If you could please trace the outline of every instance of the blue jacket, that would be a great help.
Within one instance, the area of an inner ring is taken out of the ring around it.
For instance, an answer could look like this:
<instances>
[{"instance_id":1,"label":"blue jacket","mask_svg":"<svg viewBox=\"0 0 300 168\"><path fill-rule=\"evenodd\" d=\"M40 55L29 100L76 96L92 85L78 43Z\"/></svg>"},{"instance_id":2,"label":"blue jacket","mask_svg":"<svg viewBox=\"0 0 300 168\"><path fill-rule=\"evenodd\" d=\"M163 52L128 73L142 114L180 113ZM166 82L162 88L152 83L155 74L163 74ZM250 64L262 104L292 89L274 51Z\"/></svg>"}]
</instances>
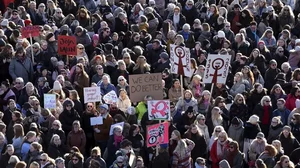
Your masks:
<instances>
[{"instance_id":1,"label":"blue jacket","mask_svg":"<svg viewBox=\"0 0 300 168\"><path fill-rule=\"evenodd\" d=\"M30 147L30 143L28 142L24 142L21 148L21 159L23 162L26 158L28 151L29 153Z\"/></svg>"},{"instance_id":2,"label":"blue jacket","mask_svg":"<svg viewBox=\"0 0 300 168\"><path fill-rule=\"evenodd\" d=\"M109 83L105 89L104 85L102 81L100 84L101 95L103 96L107 94L109 92L113 90L117 93L117 91L114 85L110 84Z\"/></svg>"},{"instance_id":3,"label":"blue jacket","mask_svg":"<svg viewBox=\"0 0 300 168\"><path fill-rule=\"evenodd\" d=\"M292 112L286 108L284 110L280 110L278 109L274 110L272 114L272 118L276 116L280 116L281 118L281 123L282 121L283 125L287 125L288 121L289 114Z\"/></svg>"}]
</instances>

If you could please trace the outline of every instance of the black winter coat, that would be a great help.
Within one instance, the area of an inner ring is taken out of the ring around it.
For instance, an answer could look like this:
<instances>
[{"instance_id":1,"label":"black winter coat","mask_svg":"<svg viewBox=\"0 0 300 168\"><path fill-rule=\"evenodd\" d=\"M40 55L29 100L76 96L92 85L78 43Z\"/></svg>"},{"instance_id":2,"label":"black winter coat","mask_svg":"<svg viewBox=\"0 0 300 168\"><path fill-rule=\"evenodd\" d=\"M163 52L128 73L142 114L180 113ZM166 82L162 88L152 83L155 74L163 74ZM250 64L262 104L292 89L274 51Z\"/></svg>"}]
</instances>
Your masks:
<instances>
[{"instance_id":1,"label":"black winter coat","mask_svg":"<svg viewBox=\"0 0 300 168\"><path fill-rule=\"evenodd\" d=\"M68 151L66 147L64 146L66 145L55 146L57 145L51 144L50 144L48 148L47 155L48 153L49 157L53 158L64 157L65 153L69 152Z\"/></svg>"},{"instance_id":2,"label":"black winter coat","mask_svg":"<svg viewBox=\"0 0 300 168\"><path fill-rule=\"evenodd\" d=\"M81 121L80 120L80 117L77 111L73 108L72 107L71 111L64 110L61 114L60 113L59 119L62 125L62 129L63 129L66 135L72 130L72 126L74 121L77 120Z\"/></svg>"},{"instance_id":3,"label":"black winter coat","mask_svg":"<svg viewBox=\"0 0 300 168\"><path fill-rule=\"evenodd\" d=\"M259 125L260 124L254 125L249 122L246 122L245 125L244 134L244 138L247 139L255 139L257 135L257 133L261 132L261 129Z\"/></svg>"},{"instance_id":4,"label":"black winter coat","mask_svg":"<svg viewBox=\"0 0 300 168\"><path fill-rule=\"evenodd\" d=\"M233 103L230 108L229 113L230 118L229 121L233 121L231 120L235 117L238 117L240 119L245 123L249 117L248 110L248 108L246 104L239 104Z\"/></svg>"}]
</instances>

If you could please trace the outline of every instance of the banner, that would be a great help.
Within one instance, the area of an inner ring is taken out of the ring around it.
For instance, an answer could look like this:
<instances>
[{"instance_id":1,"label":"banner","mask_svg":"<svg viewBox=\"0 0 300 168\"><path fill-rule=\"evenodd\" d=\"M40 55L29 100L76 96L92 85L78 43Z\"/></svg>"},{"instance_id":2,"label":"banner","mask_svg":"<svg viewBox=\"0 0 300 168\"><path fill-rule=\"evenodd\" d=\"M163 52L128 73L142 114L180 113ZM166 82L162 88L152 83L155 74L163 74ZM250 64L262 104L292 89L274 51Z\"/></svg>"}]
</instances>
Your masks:
<instances>
[{"instance_id":1,"label":"banner","mask_svg":"<svg viewBox=\"0 0 300 168\"><path fill-rule=\"evenodd\" d=\"M148 116L149 120L170 120L170 100L152 100L147 102L148 110Z\"/></svg>"},{"instance_id":2,"label":"banner","mask_svg":"<svg viewBox=\"0 0 300 168\"><path fill-rule=\"evenodd\" d=\"M138 102L143 100L146 95L149 95L153 97L153 99L159 100L163 99L162 77L161 73L154 73L152 74L147 74L133 75L129 75L129 86L130 98L132 102Z\"/></svg>"},{"instance_id":3,"label":"banner","mask_svg":"<svg viewBox=\"0 0 300 168\"><path fill-rule=\"evenodd\" d=\"M84 103L95 102L101 102L101 94L100 87L85 87L84 90Z\"/></svg>"},{"instance_id":4,"label":"banner","mask_svg":"<svg viewBox=\"0 0 300 168\"><path fill-rule=\"evenodd\" d=\"M111 90L113 91L108 92L107 94L103 96L103 99L106 104L116 104L118 99L117 94L116 95L115 91Z\"/></svg>"},{"instance_id":5,"label":"banner","mask_svg":"<svg viewBox=\"0 0 300 168\"><path fill-rule=\"evenodd\" d=\"M123 129L124 125L124 122L119 122L121 123L117 123L112 125L111 124L110 131L109 135L113 135L113 129L117 126L121 126Z\"/></svg>"},{"instance_id":6,"label":"banner","mask_svg":"<svg viewBox=\"0 0 300 168\"><path fill-rule=\"evenodd\" d=\"M54 94L44 94L44 108L52 109L56 109L56 95Z\"/></svg>"},{"instance_id":7,"label":"banner","mask_svg":"<svg viewBox=\"0 0 300 168\"><path fill-rule=\"evenodd\" d=\"M76 37L72 36L59 35L58 38L58 54L63 55L71 55L76 56L77 54L77 50Z\"/></svg>"},{"instance_id":8,"label":"banner","mask_svg":"<svg viewBox=\"0 0 300 168\"><path fill-rule=\"evenodd\" d=\"M103 117L101 116L97 117L92 117L90 118L90 122L91 126L98 125L102 125L103 123Z\"/></svg>"},{"instance_id":9,"label":"banner","mask_svg":"<svg viewBox=\"0 0 300 168\"><path fill-rule=\"evenodd\" d=\"M31 37L35 37L41 35L39 34L40 30L39 26L25 26L27 27L22 27L21 29L21 33L23 38L30 38L30 33L31 35Z\"/></svg>"},{"instance_id":10,"label":"banner","mask_svg":"<svg viewBox=\"0 0 300 168\"><path fill-rule=\"evenodd\" d=\"M191 77L193 74L192 70L191 69L190 50L189 48L184 47L171 44L170 47L170 55L171 69L171 73L174 74L179 74L187 77Z\"/></svg>"},{"instance_id":11,"label":"banner","mask_svg":"<svg viewBox=\"0 0 300 168\"><path fill-rule=\"evenodd\" d=\"M223 55L209 54L207 60L206 66L203 78L203 82L206 83L212 83L217 84L215 83L225 84L229 69L231 57L231 55Z\"/></svg>"},{"instance_id":12,"label":"banner","mask_svg":"<svg viewBox=\"0 0 300 168\"><path fill-rule=\"evenodd\" d=\"M168 133L169 124L168 122L164 122L164 123L157 124L148 126L147 129L147 133L146 138L147 147L150 147L155 146L159 144L167 144L169 142Z\"/></svg>"}]
</instances>

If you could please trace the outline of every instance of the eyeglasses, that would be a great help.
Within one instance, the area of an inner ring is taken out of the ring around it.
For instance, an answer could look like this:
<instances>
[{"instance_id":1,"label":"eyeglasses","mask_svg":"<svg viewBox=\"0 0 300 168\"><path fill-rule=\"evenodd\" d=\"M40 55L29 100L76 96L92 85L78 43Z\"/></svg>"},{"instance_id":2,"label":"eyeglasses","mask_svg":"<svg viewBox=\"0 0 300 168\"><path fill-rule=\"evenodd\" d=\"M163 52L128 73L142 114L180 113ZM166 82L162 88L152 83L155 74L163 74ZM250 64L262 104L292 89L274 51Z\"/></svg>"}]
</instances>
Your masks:
<instances>
[{"instance_id":1,"label":"eyeglasses","mask_svg":"<svg viewBox=\"0 0 300 168\"><path fill-rule=\"evenodd\" d=\"M289 163L289 161L285 161L284 163Z\"/></svg>"},{"instance_id":2,"label":"eyeglasses","mask_svg":"<svg viewBox=\"0 0 300 168\"><path fill-rule=\"evenodd\" d=\"M71 159L74 161L78 161L78 159Z\"/></svg>"},{"instance_id":3,"label":"eyeglasses","mask_svg":"<svg viewBox=\"0 0 300 168\"><path fill-rule=\"evenodd\" d=\"M218 132L221 132L221 130L215 130L216 134Z\"/></svg>"},{"instance_id":4,"label":"eyeglasses","mask_svg":"<svg viewBox=\"0 0 300 168\"><path fill-rule=\"evenodd\" d=\"M102 70L104 68L99 68L96 70Z\"/></svg>"},{"instance_id":5,"label":"eyeglasses","mask_svg":"<svg viewBox=\"0 0 300 168\"><path fill-rule=\"evenodd\" d=\"M34 105L39 106L41 104L36 104Z\"/></svg>"},{"instance_id":6,"label":"eyeglasses","mask_svg":"<svg viewBox=\"0 0 300 168\"><path fill-rule=\"evenodd\" d=\"M44 162L48 160L45 159L41 159L41 161L43 161Z\"/></svg>"},{"instance_id":7,"label":"eyeglasses","mask_svg":"<svg viewBox=\"0 0 300 168\"><path fill-rule=\"evenodd\" d=\"M79 50L83 50L85 48L78 48Z\"/></svg>"}]
</instances>

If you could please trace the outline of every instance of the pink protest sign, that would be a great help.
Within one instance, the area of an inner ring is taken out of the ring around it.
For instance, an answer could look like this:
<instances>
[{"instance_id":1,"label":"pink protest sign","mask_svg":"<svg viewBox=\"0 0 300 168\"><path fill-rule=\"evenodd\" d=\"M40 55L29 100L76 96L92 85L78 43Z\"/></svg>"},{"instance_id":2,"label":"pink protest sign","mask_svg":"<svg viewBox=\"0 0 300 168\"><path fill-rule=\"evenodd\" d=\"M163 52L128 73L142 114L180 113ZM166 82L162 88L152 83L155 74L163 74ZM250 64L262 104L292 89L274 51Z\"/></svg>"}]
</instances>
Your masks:
<instances>
[{"instance_id":1,"label":"pink protest sign","mask_svg":"<svg viewBox=\"0 0 300 168\"><path fill-rule=\"evenodd\" d=\"M169 142L168 135L168 129L169 125L168 122L163 122L165 123L154 124L156 125L151 125L147 127L147 135L146 137L147 139L146 144L147 142L147 147L150 147L155 146L161 144L167 144Z\"/></svg>"}]
</instances>

